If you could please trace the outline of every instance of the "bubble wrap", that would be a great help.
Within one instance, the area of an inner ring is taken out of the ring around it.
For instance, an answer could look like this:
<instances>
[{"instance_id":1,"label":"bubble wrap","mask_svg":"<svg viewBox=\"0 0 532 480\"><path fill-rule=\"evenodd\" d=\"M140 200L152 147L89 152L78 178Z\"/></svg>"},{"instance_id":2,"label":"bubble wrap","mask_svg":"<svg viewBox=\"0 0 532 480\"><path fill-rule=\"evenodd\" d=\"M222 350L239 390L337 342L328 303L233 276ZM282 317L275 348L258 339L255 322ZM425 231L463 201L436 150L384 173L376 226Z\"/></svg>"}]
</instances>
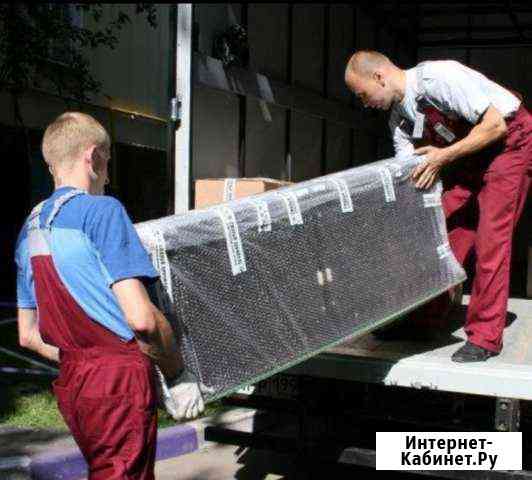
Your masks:
<instances>
[{"instance_id":1,"label":"bubble wrap","mask_svg":"<svg viewBox=\"0 0 532 480\"><path fill-rule=\"evenodd\" d=\"M408 176L420 157L385 160L206 209L137 224L139 234L161 276L156 302L172 323L184 356L185 364L210 391L204 400L211 401L283 370L341 342L380 327L464 280L466 275L450 251L441 203L441 184L428 191L416 190Z\"/></svg>"}]
</instances>

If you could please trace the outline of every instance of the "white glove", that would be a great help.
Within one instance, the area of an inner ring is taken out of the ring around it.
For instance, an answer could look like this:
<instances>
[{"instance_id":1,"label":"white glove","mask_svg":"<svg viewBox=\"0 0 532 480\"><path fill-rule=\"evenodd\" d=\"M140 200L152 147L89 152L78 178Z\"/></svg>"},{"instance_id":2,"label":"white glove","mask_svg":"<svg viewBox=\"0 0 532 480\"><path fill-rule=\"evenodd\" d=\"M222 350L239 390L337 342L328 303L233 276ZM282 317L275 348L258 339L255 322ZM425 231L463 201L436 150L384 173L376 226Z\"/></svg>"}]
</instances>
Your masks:
<instances>
[{"instance_id":1,"label":"white glove","mask_svg":"<svg viewBox=\"0 0 532 480\"><path fill-rule=\"evenodd\" d=\"M182 374L170 383L167 383L160 369L156 367L157 377L158 375L159 394L167 412L171 415L174 420L191 419L197 416L204 411L204 403L199 384L194 374L185 369ZM207 391L211 390L204 386L203 391Z\"/></svg>"}]
</instances>

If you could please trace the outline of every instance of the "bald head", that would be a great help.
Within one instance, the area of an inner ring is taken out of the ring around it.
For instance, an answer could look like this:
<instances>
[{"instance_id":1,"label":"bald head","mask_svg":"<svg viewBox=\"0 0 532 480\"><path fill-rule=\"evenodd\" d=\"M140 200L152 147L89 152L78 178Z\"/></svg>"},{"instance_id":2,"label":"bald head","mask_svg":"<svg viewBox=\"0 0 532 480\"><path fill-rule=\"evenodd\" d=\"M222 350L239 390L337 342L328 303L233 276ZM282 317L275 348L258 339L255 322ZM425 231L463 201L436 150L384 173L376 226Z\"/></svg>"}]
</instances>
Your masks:
<instances>
[{"instance_id":1,"label":"bald head","mask_svg":"<svg viewBox=\"0 0 532 480\"><path fill-rule=\"evenodd\" d=\"M359 50L351 56L346 68L345 75L345 81L347 86L357 97L365 107L376 108L384 110L388 110L394 102L399 101L404 94L404 72L392 62L387 56L375 51L369 50Z\"/></svg>"},{"instance_id":2,"label":"bald head","mask_svg":"<svg viewBox=\"0 0 532 480\"><path fill-rule=\"evenodd\" d=\"M360 50L351 56L351 57L347 65L346 72L346 78L350 73L364 77L368 77L372 75L375 70L385 67L393 66L393 64L387 56L379 52L370 50Z\"/></svg>"}]
</instances>

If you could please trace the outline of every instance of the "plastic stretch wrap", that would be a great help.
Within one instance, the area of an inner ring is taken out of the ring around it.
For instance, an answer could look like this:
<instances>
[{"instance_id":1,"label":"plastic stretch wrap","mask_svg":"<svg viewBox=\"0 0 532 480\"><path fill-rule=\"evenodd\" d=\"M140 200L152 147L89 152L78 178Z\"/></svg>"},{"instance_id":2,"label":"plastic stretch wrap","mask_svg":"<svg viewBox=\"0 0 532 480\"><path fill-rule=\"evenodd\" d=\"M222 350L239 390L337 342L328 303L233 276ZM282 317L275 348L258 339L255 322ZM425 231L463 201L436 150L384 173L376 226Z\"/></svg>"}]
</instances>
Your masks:
<instances>
[{"instance_id":1,"label":"plastic stretch wrap","mask_svg":"<svg viewBox=\"0 0 532 480\"><path fill-rule=\"evenodd\" d=\"M158 291L158 303L175 327L188 369L213 390L204 400L211 401L287 368L332 346L381 326L464 280L466 275L450 251L441 204L441 186L437 185L430 191L417 191L408 176L420 157L409 157L382 161L206 209L137 224L138 232L161 276Z\"/></svg>"}]
</instances>

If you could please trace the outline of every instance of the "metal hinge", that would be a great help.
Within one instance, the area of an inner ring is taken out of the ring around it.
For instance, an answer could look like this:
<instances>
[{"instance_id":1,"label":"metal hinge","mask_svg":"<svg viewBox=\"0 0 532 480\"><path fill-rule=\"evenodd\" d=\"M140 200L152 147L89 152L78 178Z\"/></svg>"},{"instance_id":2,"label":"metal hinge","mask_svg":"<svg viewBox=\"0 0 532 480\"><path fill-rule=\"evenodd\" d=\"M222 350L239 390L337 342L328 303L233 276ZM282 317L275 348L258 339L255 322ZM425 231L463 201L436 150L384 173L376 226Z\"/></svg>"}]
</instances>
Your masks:
<instances>
[{"instance_id":1,"label":"metal hinge","mask_svg":"<svg viewBox=\"0 0 532 480\"><path fill-rule=\"evenodd\" d=\"M176 122L181 120L181 107L182 103L178 100L179 99L175 97L170 100L170 117L173 122Z\"/></svg>"}]
</instances>

